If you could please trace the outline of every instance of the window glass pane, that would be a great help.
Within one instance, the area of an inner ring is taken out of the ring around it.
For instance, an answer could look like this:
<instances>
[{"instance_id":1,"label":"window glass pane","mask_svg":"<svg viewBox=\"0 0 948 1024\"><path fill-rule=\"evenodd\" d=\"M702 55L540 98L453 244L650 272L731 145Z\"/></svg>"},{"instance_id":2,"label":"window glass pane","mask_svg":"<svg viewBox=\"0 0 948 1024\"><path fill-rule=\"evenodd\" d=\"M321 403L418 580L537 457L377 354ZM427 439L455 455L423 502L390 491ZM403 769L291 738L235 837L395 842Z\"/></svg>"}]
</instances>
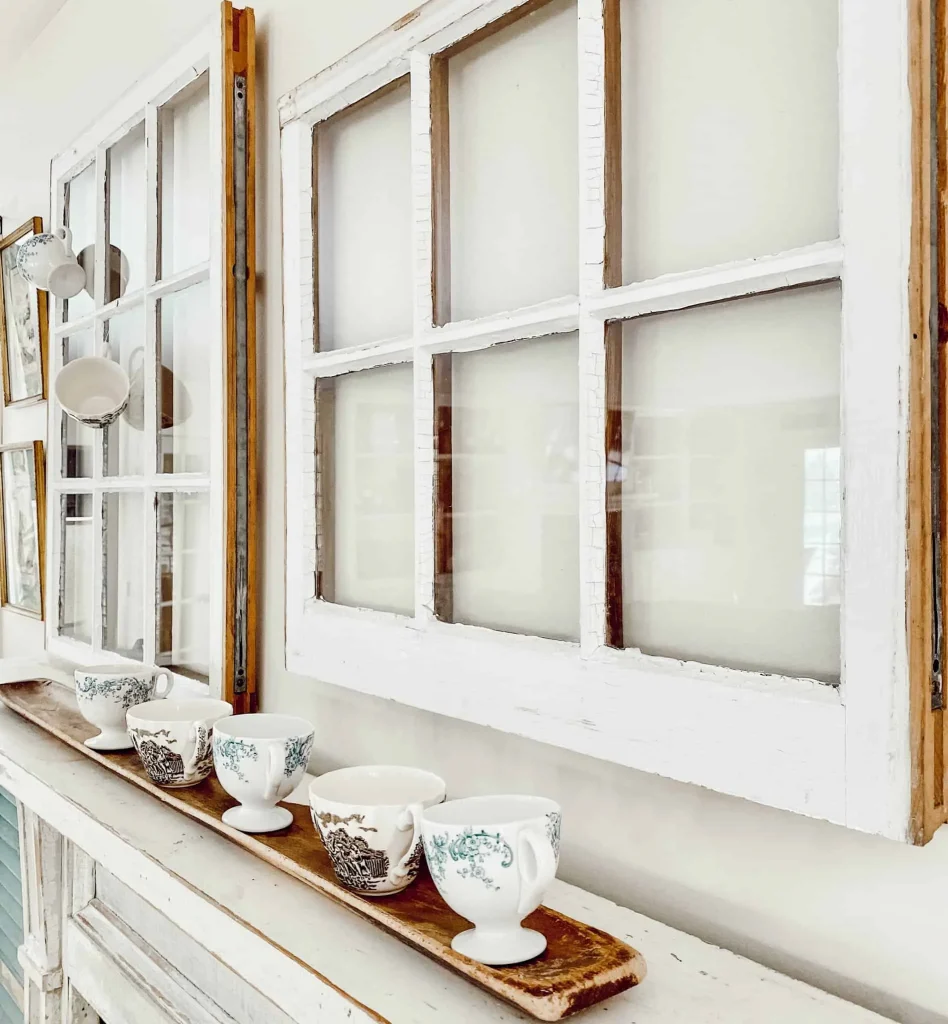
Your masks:
<instances>
[{"instance_id":1,"label":"window glass pane","mask_svg":"<svg viewBox=\"0 0 948 1024\"><path fill-rule=\"evenodd\" d=\"M317 127L318 195L319 349L326 350L408 334L412 331L412 285L410 145L410 90L407 82L354 110L331 119Z\"/></svg>"},{"instance_id":2,"label":"window glass pane","mask_svg":"<svg viewBox=\"0 0 948 1024\"><path fill-rule=\"evenodd\" d=\"M74 320L92 311L94 307L93 297L94 277L96 200L95 187L95 167L93 163L70 181L66 187L65 221L72 233L73 250L86 271L86 289L64 303L64 320Z\"/></svg>"},{"instance_id":3,"label":"window glass pane","mask_svg":"<svg viewBox=\"0 0 948 1024\"><path fill-rule=\"evenodd\" d=\"M208 558L211 547L209 528L209 497L207 493L176 493L161 493L158 497L158 569L157 664L206 682L209 670L209 611L210 571Z\"/></svg>"},{"instance_id":4,"label":"window glass pane","mask_svg":"<svg viewBox=\"0 0 948 1024\"><path fill-rule=\"evenodd\" d=\"M832 0L621 0L624 279L628 282L738 259L755 257L838 237L837 165L838 161L838 5Z\"/></svg>"},{"instance_id":5,"label":"window glass pane","mask_svg":"<svg viewBox=\"0 0 948 1024\"><path fill-rule=\"evenodd\" d=\"M134 128L108 151L108 203L109 266L106 278L106 302L111 301L143 286L145 275L146 146L144 122Z\"/></svg>"},{"instance_id":6,"label":"window glass pane","mask_svg":"<svg viewBox=\"0 0 948 1024\"><path fill-rule=\"evenodd\" d=\"M623 334L623 480L622 549L625 644L648 653L744 668L837 681L840 673L839 604L840 486L840 288L832 284L727 302L628 322Z\"/></svg>"},{"instance_id":7,"label":"window glass pane","mask_svg":"<svg viewBox=\"0 0 948 1024\"><path fill-rule=\"evenodd\" d=\"M40 552L38 529L46 526L38 521L35 461L33 447L9 450L2 453L3 530L7 601L17 607L39 615L42 611Z\"/></svg>"},{"instance_id":8,"label":"window glass pane","mask_svg":"<svg viewBox=\"0 0 948 1024\"><path fill-rule=\"evenodd\" d=\"M209 258L210 109L209 78L206 73L190 87L160 110L161 166L161 276L166 277L204 262Z\"/></svg>"},{"instance_id":9,"label":"window glass pane","mask_svg":"<svg viewBox=\"0 0 948 1024\"><path fill-rule=\"evenodd\" d=\"M152 593L147 593L143 560L144 520L144 495L139 492L117 492L103 495L104 535L104 601L103 648L139 661L143 659L143 615L144 601L152 599Z\"/></svg>"},{"instance_id":10,"label":"window glass pane","mask_svg":"<svg viewBox=\"0 0 948 1024\"><path fill-rule=\"evenodd\" d=\"M80 423L62 412L62 434L63 476L67 478L91 477L93 473L93 449L96 431L91 427ZM94 336L91 327L70 335L62 339L64 365L74 359L94 355Z\"/></svg>"},{"instance_id":11,"label":"window glass pane","mask_svg":"<svg viewBox=\"0 0 948 1024\"><path fill-rule=\"evenodd\" d=\"M94 575L93 566L93 500L91 494L66 494L61 497L62 562L61 569L59 611L59 634L88 644L92 643L92 619Z\"/></svg>"},{"instance_id":12,"label":"window glass pane","mask_svg":"<svg viewBox=\"0 0 948 1024\"><path fill-rule=\"evenodd\" d=\"M413 376L411 364L369 370L320 381L319 388L321 522L326 540L322 548L321 596L338 603L409 614L414 610L413 467Z\"/></svg>"},{"instance_id":13,"label":"window glass pane","mask_svg":"<svg viewBox=\"0 0 948 1024\"><path fill-rule=\"evenodd\" d=\"M573 334L499 345L484 351L452 355L453 619L515 632L572 640L579 634L578 336Z\"/></svg>"},{"instance_id":14,"label":"window glass pane","mask_svg":"<svg viewBox=\"0 0 948 1024\"><path fill-rule=\"evenodd\" d=\"M123 414L104 430L106 444L105 475L140 475L145 471L144 458L144 309L139 306L126 313L111 317L105 325L110 357L119 363L127 372L131 386L128 406Z\"/></svg>"},{"instance_id":15,"label":"window glass pane","mask_svg":"<svg viewBox=\"0 0 948 1024\"><path fill-rule=\"evenodd\" d=\"M207 281L163 298L159 304L160 384L158 388L159 442L159 472L209 472L211 403L210 398L210 363L212 348L209 323L210 291Z\"/></svg>"},{"instance_id":16,"label":"window glass pane","mask_svg":"<svg viewBox=\"0 0 948 1024\"><path fill-rule=\"evenodd\" d=\"M32 231L18 242L8 245L0 251L0 288L2 292L4 313L5 353L9 383L10 401L15 402L30 398L41 398L43 394L42 363L43 354L38 303L38 290L30 286L16 267L17 254L20 246L33 237Z\"/></svg>"},{"instance_id":17,"label":"window glass pane","mask_svg":"<svg viewBox=\"0 0 948 1024\"><path fill-rule=\"evenodd\" d=\"M578 292L578 173L577 14L574 0L553 0L549 4L449 59L451 294L451 320L467 319Z\"/></svg>"}]
</instances>

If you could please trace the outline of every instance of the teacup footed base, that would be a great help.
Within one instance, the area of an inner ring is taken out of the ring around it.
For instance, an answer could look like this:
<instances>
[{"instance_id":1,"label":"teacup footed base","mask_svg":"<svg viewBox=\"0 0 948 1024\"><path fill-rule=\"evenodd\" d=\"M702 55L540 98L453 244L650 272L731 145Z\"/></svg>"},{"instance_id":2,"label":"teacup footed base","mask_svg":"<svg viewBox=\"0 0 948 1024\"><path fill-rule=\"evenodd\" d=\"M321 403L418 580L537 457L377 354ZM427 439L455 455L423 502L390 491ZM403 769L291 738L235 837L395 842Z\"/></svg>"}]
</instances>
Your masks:
<instances>
[{"instance_id":1,"label":"teacup footed base","mask_svg":"<svg viewBox=\"0 0 948 1024\"><path fill-rule=\"evenodd\" d=\"M464 931L455 936L451 943L452 949L478 962L493 966L501 966L521 963L539 956L547 948L547 941L544 935L534 930L519 927L504 931L490 931L476 928Z\"/></svg>"},{"instance_id":2,"label":"teacup footed base","mask_svg":"<svg viewBox=\"0 0 948 1024\"><path fill-rule=\"evenodd\" d=\"M221 817L224 824L246 833L266 833L280 830L289 826L293 821L292 812L287 808L278 806L259 808L242 805L238 805L227 810Z\"/></svg>"},{"instance_id":3,"label":"teacup footed base","mask_svg":"<svg viewBox=\"0 0 948 1024\"><path fill-rule=\"evenodd\" d=\"M171 788L176 789L191 788L198 785L205 780L208 776L204 776L188 781L161 782L149 776L154 784L164 788Z\"/></svg>"},{"instance_id":4,"label":"teacup footed base","mask_svg":"<svg viewBox=\"0 0 948 1024\"><path fill-rule=\"evenodd\" d=\"M133 744L126 731L104 730L99 734L84 741L84 745L94 750L103 751L112 751L132 749Z\"/></svg>"}]
</instances>

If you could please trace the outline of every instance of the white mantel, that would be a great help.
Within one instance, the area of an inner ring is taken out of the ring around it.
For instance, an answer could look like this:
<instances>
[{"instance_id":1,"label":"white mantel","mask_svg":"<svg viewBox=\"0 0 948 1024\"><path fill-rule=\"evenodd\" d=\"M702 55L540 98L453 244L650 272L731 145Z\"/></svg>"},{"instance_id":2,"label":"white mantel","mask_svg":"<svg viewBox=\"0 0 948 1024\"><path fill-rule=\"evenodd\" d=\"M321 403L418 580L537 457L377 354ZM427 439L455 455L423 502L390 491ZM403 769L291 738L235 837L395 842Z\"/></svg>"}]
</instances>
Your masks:
<instances>
[{"instance_id":1,"label":"white mantel","mask_svg":"<svg viewBox=\"0 0 948 1024\"><path fill-rule=\"evenodd\" d=\"M0 707L0 784L19 800L26 838L28 904L43 911L28 923L23 959L30 996L59 1024L60 984L73 1011L64 1021L89 1021L85 998L103 1015L120 1013L139 1024L179 1020L240 1021L267 1024L358 1021L427 1024L521 1021L530 1019L199 824L174 811ZM760 1024L871 1024L884 1018L562 882L556 882L546 902L552 907L611 932L642 950L650 971L644 985L583 1013L579 1019L624 1024ZM44 870L33 871L31 849L48 858ZM65 935L65 960L57 962L59 935ZM58 876L49 865L65 864L65 872Z\"/></svg>"}]
</instances>

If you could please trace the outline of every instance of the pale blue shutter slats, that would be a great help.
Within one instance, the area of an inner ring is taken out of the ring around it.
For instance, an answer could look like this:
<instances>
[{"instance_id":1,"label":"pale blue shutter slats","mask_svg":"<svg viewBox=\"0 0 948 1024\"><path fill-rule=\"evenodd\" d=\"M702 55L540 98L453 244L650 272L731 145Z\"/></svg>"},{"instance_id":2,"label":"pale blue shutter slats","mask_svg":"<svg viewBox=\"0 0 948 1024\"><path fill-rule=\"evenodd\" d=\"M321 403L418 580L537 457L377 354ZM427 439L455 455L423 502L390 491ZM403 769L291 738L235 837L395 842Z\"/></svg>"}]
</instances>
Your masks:
<instances>
[{"instance_id":1,"label":"pale blue shutter slats","mask_svg":"<svg viewBox=\"0 0 948 1024\"><path fill-rule=\"evenodd\" d=\"M23 914L17 815L15 802L4 790L0 789L0 959L15 977L22 981L22 971L17 958L17 950L23 941ZM22 1015L9 995L0 986L0 1024L4 1024L8 1019L22 1021ZM14 1017L8 1017L8 1010L10 1006L16 1011Z\"/></svg>"},{"instance_id":2,"label":"pale blue shutter slats","mask_svg":"<svg viewBox=\"0 0 948 1024\"><path fill-rule=\"evenodd\" d=\"M10 995L5 989L0 986L0 1024L23 1024L23 1011L19 1008Z\"/></svg>"}]
</instances>

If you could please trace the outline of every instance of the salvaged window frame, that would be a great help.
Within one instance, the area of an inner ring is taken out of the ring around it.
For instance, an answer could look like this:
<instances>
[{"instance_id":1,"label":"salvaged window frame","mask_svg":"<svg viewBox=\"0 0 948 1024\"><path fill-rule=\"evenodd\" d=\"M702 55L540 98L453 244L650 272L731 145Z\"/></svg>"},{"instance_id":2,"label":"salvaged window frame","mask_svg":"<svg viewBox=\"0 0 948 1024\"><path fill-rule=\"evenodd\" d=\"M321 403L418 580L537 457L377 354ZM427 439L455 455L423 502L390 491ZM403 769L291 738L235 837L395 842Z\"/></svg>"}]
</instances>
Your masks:
<instances>
[{"instance_id":1,"label":"salvaged window frame","mask_svg":"<svg viewBox=\"0 0 948 1024\"><path fill-rule=\"evenodd\" d=\"M220 540L210 553L210 651L208 684L173 672L177 692L211 693L233 702L238 712L255 709L256 635L253 605L255 586L255 455L254 172L254 22L252 9L237 10L224 1L220 20L209 24L154 73L138 83L51 166L52 224L64 223L67 183L90 165L96 169L96 251L104 253L108 227L106 172L109 147L144 121L146 154L145 285L108 303L104 259L97 264L94 311L66 323L63 300L51 300L51 378L63 365L62 340L78 330L92 328L94 351L101 351L110 318L137 307L145 310L144 396L146 409L156 409L158 378L158 302L193 285L208 281L212 371L210 375L210 467L208 473L158 473L158 419L145 415L143 448L152 468L138 477L105 476L103 431L94 440L92 477L63 476L63 411L54 396L49 403L49 515L47 519L47 643L50 653L78 664L120 663L126 659L104 648L104 494L130 491L144 495L145 536L156 540L145 546L144 578L155 580L155 600L144 605L144 663L154 663L157 643L158 494L206 492L209 496L209 536ZM210 96L209 256L206 261L170 275L161 275L159 263L160 182L160 107L207 74ZM94 589L91 645L59 634L62 569L62 495L87 494L92 497Z\"/></svg>"},{"instance_id":2,"label":"salvaged window frame","mask_svg":"<svg viewBox=\"0 0 948 1024\"><path fill-rule=\"evenodd\" d=\"M840 237L787 252L624 285L619 273L618 0L578 0L580 241L579 294L483 318L440 325L437 263L443 250L443 53L538 6L529 0L432 0L281 99L283 197L287 479L286 656L290 671L756 801L901 839L909 837L912 793L906 631L909 245L912 226L911 107L906 78L910 44L903 11L880 0L840 0ZM838 279L842 282L843 603L841 608L842 680L840 686L685 662L610 647L620 631L607 582L612 523L607 512L606 436L618 377L610 324L626 318ZM433 389L435 360L443 353L579 330L580 432L581 637L578 645L438 621ZM316 125L409 74L411 81L414 318L412 336L324 352L315 351L313 133ZM317 597L315 381L355 370L410 361L414 367L416 609L412 618L334 605Z\"/></svg>"}]
</instances>

